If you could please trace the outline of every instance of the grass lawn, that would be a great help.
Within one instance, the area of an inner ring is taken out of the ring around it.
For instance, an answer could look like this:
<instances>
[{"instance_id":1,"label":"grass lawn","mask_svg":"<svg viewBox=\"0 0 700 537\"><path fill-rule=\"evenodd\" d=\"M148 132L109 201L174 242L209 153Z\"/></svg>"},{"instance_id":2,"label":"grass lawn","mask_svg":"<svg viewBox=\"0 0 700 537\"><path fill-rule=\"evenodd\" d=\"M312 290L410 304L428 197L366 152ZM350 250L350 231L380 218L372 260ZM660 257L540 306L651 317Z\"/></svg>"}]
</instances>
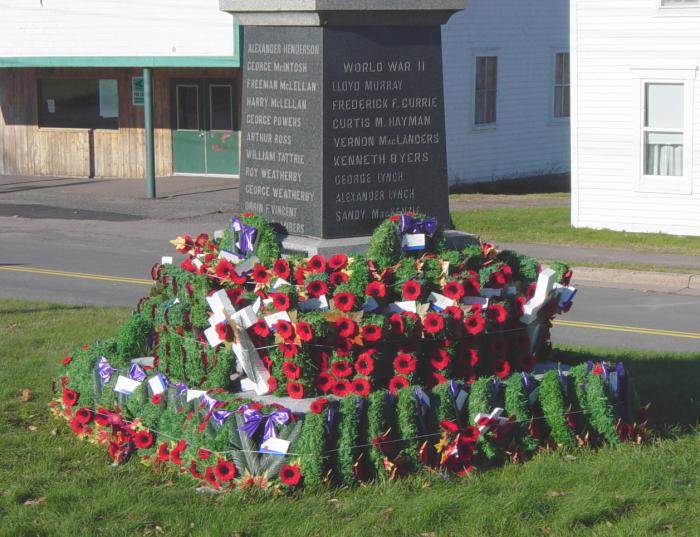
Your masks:
<instances>
[{"instance_id":1,"label":"grass lawn","mask_svg":"<svg viewBox=\"0 0 700 537\"><path fill-rule=\"evenodd\" d=\"M588 228L571 228L570 223L570 207L532 207L487 209L453 212L452 216L456 229L476 234L497 242L512 242L558 244L562 245L619 248L662 253L679 253L693 255L700 255L700 237L691 237L656 234L622 232L607 230L595 230Z\"/></svg>"},{"instance_id":2,"label":"grass lawn","mask_svg":"<svg viewBox=\"0 0 700 537\"><path fill-rule=\"evenodd\" d=\"M656 439L645 445L565 453L541 453L528 463L487 471L465 480L447 480L428 475L352 489L305 490L294 496L271 499L244 497L239 495L213 496L196 494L189 482L154 472L133 461L117 468L109 467L107 454L94 446L76 441L64 423L50 416L46 404L50 397L50 381L59 359L80 344L113 335L128 313L125 309L88 308L0 300L0 536L57 535L208 535L212 536L257 535L423 535L615 535L700 535L700 514L696 506L700 495L700 431L694 429L700 416L700 354L684 355L597 351L575 348L561 349L563 355L583 360L590 353L612 359L624 358L635 377L642 401L651 401L654 413L663 424ZM28 402L21 395L24 388L32 391Z\"/></svg>"}]
</instances>

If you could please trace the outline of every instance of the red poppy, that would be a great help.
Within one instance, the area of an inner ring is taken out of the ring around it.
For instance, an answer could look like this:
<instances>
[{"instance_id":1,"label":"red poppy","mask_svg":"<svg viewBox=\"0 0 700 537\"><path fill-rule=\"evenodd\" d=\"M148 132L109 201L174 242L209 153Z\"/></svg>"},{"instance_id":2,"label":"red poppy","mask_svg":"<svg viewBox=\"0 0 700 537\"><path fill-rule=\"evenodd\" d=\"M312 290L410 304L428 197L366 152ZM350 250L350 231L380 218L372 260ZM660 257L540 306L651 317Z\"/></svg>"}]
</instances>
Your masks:
<instances>
[{"instance_id":1,"label":"red poppy","mask_svg":"<svg viewBox=\"0 0 700 537\"><path fill-rule=\"evenodd\" d=\"M341 379L334 382L332 389L333 394L340 397L344 397L350 393L351 387L350 383L346 379Z\"/></svg>"},{"instance_id":2,"label":"red poppy","mask_svg":"<svg viewBox=\"0 0 700 537\"><path fill-rule=\"evenodd\" d=\"M253 280L258 283L266 283L270 280L270 275L266 266L262 264L258 263L253 267L252 276Z\"/></svg>"},{"instance_id":3,"label":"red poppy","mask_svg":"<svg viewBox=\"0 0 700 537\"><path fill-rule=\"evenodd\" d=\"M335 352L338 356L345 357L349 356L352 352L354 343L352 339L344 338L339 338L335 343L336 347L335 348Z\"/></svg>"},{"instance_id":4,"label":"red poppy","mask_svg":"<svg viewBox=\"0 0 700 537\"><path fill-rule=\"evenodd\" d=\"M395 358L393 363L396 371L404 375L412 373L416 368L416 361L414 357L409 354L405 353L399 353Z\"/></svg>"},{"instance_id":5,"label":"red poppy","mask_svg":"<svg viewBox=\"0 0 700 537\"><path fill-rule=\"evenodd\" d=\"M199 448L197 452L197 458L200 460L207 460L211 457L212 453L212 452L206 449L202 448Z\"/></svg>"},{"instance_id":6,"label":"red poppy","mask_svg":"<svg viewBox=\"0 0 700 537\"><path fill-rule=\"evenodd\" d=\"M354 378L351 383L353 391L358 395L363 396L368 396L371 390L371 386L369 380L364 378Z\"/></svg>"},{"instance_id":7,"label":"red poppy","mask_svg":"<svg viewBox=\"0 0 700 537\"><path fill-rule=\"evenodd\" d=\"M328 266L333 270L339 270L343 268L347 265L348 261L348 256L344 254L340 253L341 254L336 254L332 256L328 259Z\"/></svg>"},{"instance_id":8,"label":"red poppy","mask_svg":"<svg viewBox=\"0 0 700 537\"><path fill-rule=\"evenodd\" d=\"M98 407L98 409L94 416L94 419L97 424L101 426L105 426L109 424L109 417L110 411L102 407Z\"/></svg>"},{"instance_id":9,"label":"red poppy","mask_svg":"<svg viewBox=\"0 0 700 537\"><path fill-rule=\"evenodd\" d=\"M489 287L496 289L501 289L506 284L507 280L505 274L500 270L492 272L489 276Z\"/></svg>"},{"instance_id":10,"label":"red poppy","mask_svg":"<svg viewBox=\"0 0 700 537\"><path fill-rule=\"evenodd\" d=\"M434 386L445 383L447 381L446 377L439 373L434 371L430 375L428 381L428 386L432 388Z\"/></svg>"},{"instance_id":11,"label":"red poppy","mask_svg":"<svg viewBox=\"0 0 700 537\"><path fill-rule=\"evenodd\" d=\"M410 382L405 377L399 376L394 376L389 382L388 388L390 392L395 396L399 390L406 387L410 385Z\"/></svg>"},{"instance_id":12,"label":"red poppy","mask_svg":"<svg viewBox=\"0 0 700 537\"><path fill-rule=\"evenodd\" d=\"M374 342L379 341L382 337L382 328L379 326L373 324L369 324L362 327L361 331L362 337L365 341L370 342Z\"/></svg>"},{"instance_id":13,"label":"red poppy","mask_svg":"<svg viewBox=\"0 0 700 537\"><path fill-rule=\"evenodd\" d=\"M462 429L460 436L463 440L469 443L476 443L480 433L477 427L469 425Z\"/></svg>"},{"instance_id":14,"label":"red poppy","mask_svg":"<svg viewBox=\"0 0 700 537\"><path fill-rule=\"evenodd\" d=\"M224 460L219 460L216 465L214 469L214 473L217 479L221 482L226 482L230 481L235 477L236 469L235 465L232 462Z\"/></svg>"},{"instance_id":15,"label":"red poppy","mask_svg":"<svg viewBox=\"0 0 700 537\"><path fill-rule=\"evenodd\" d=\"M493 372L498 378L503 379L507 378L509 376L511 368L510 364L506 360L500 359L493 364Z\"/></svg>"},{"instance_id":16,"label":"red poppy","mask_svg":"<svg viewBox=\"0 0 700 537\"><path fill-rule=\"evenodd\" d=\"M156 394L151 397L151 403L155 405L159 405L162 402L163 398L162 394Z\"/></svg>"},{"instance_id":17,"label":"red poppy","mask_svg":"<svg viewBox=\"0 0 700 537\"><path fill-rule=\"evenodd\" d=\"M464 287L462 284L456 281L451 281L446 283L443 290L443 294L449 298L455 300L459 300L463 297L465 292Z\"/></svg>"},{"instance_id":18,"label":"red poppy","mask_svg":"<svg viewBox=\"0 0 700 537\"><path fill-rule=\"evenodd\" d=\"M301 368L296 364L292 362L288 361L284 361L282 365L282 370L284 374L288 379L295 380L299 379L301 375Z\"/></svg>"},{"instance_id":19,"label":"red poppy","mask_svg":"<svg viewBox=\"0 0 700 537\"><path fill-rule=\"evenodd\" d=\"M329 276L329 280L330 284L334 286L338 286L349 281L349 278L347 274L341 271L334 271Z\"/></svg>"},{"instance_id":20,"label":"red poppy","mask_svg":"<svg viewBox=\"0 0 700 537\"><path fill-rule=\"evenodd\" d=\"M312 402L310 406L310 411L315 414L319 414L323 412L329 401L327 398L322 397Z\"/></svg>"},{"instance_id":21,"label":"red poppy","mask_svg":"<svg viewBox=\"0 0 700 537\"><path fill-rule=\"evenodd\" d=\"M485 324L485 320L481 314L476 313L471 315L464 320L464 327L468 334L473 335L477 335L483 332Z\"/></svg>"},{"instance_id":22,"label":"red poppy","mask_svg":"<svg viewBox=\"0 0 700 537\"><path fill-rule=\"evenodd\" d=\"M270 335L270 330L267 324L264 319L260 319L253 324L253 330L256 335L263 338Z\"/></svg>"},{"instance_id":23,"label":"red poppy","mask_svg":"<svg viewBox=\"0 0 700 537\"><path fill-rule=\"evenodd\" d=\"M356 335L357 331L357 326L355 322L351 319L347 317L342 317L335 320L335 325L339 336L343 338L350 338Z\"/></svg>"},{"instance_id":24,"label":"red poppy","mask_svg":"<svg viewBox=\"0 0 700 537\"><path fill-rule=\"evenodd\" d=\"M305 276L304 267L302 266L298 266L295 270L294 272L294 276L295 280L298 285L304 285L305 283Z\"/></svg>"},{"instance_id":25,"label":"red poppy","mask_svg":"<svg viewBox=\"0 0 700 537\"><path fill-rule=\"evenodd\" d=\"M508 314L507 310L500 304L493 304L488 306L486 313L487 318L498 325L502 325L506 322Z\"/></svg>"},{"instance_id":26,"label":"red poppy","mask_svg":"<svg viewBox=\"0 0 700 537\"><path fill-rule=\"evenodd\" d=\"M478 349L474 348L469 348L466 350L466 354L468 361L470 367L473 367L477 365L480 359L480 354Z\"/></svg>"},{"instance_id":27,"label":"red poppy","mask_svg":"<svg viewBox=\"0 0 700 537\"><path fill-rule=\"evenodd\" d=\"M601 363L596 363L592 370L591 371L592 374L601 375L602 375L604 371L603 367Z\"/></svg>"},{"instance_id":28,"label":"red poppy","mask_svg":"<svg viewBox=\"0 0 700 537\"><path fill-rule=\"evenodd\" d=\"M170 456L170 452L167 443L161 443L158 449L157 456L156 460L159 462L165 462L169 460Z\"/></svg>"},{"instance_id":29,"label":"red poppy","mask_svg":"<svg viewBox=\"0 0 700 537\"><path fill-rule=\"evenodd\" d=\"M533 353L526 352L518 356L517 361L518 367L525 371L531 371L534 367L536 363L536 359Z\"/></svg>"},{"instance_id":30,"label":"red poppy","mask_svg":"<svg viewBox=\"0 0 700 537\"><path fill-rule=\"evenodd\" d=\"M417 300L421 293L422 288L420 284L414 280L408 280L403 284L402 289L402 295L405 300Z\"/></svg>"},{"instance_id":31,"label":"red poppy","mask_svg":"<svg viewBox=\"0 0 700 537\"><path fill-rule=\"evenodd\" d=\"M480 282L478 278L472 278L464 281L463 286L465 292L465 296L479 296L481 291L481 287Z\"/></svg>"},{"instance_id":32,"label":"red poppy","mask_svg":"<svg viewBox=\"0 0 700 537\"><path fill-rule=\"evenodd\" d=\"M311 341L313 338L313 331L311 325L305 321L297 321L295 328L296 332L300 340L307 342Z\"/></svg>"},{"instance_id":33,"label":"red poppy","mask_svg":"<svg viewBox=\"0 0 700 537\"><path fill-rule=\"evenodd\" d=\"M315 384L318 389L325 393L329 391L333 388L334 382L332 376L327 373L321 373L317 376Z\"/></svg>"},{"instance_id":34,"label":"red poppy","mask_svg":"<svg viewBox=\"0 0 700 537\"><path fill-rule=\"evenodd\" d=\"M318 298L323 295L327 294L327 285L324 281L320 280L313 280L307 284L306 289L309 296L313 298Z\"/></svg>"},{"instance_id":35,"label":"red poppy","mask_svg":"<svg viewBox=\"0 0 700 537\"><path fill-rule=\"evenodd\" d=\"M572 277L573 273L572 269L567 269L562 276L560 281L561 285L568 286Z\"/></svg>"},{"instance_id":36,"label":"red poppy","mask_svg":"<svg viewBox=\"0 0 700 537\"><path fill-rule=\"evenodd\" d=\"M72 407L77 403L78 399L78 393L68 388L64 388L62 395L62 401L64 406L68 406Z\"/></svg>"},{"instance_id":37,"label":"red poppy","mask_svg":"<svg viewBox=\"0 0 700 537\"><path fill-rule=\"evenodd\" d=\"M226 293L230 301L235 305L240 299L244 291L243 287L235 287L227 290L226 289ZM185 285L192 286L189 283Z\"/></svg>"},{"instance_id":38,"label":"red poppy","mask_svg":"<svg viewBox=\"0 0 700 537\"><path fill-rule=\"evenodd\" d=\"M280 258L275 261L273 267L273 271L276 276L285 280L289 279L291 272L289 264L285 259Z\"/></svg>"},{"instance_id":39,"label":"red poppy","mask_svg":"<svg viewBox=\"0 0 700 537\"><path fill-rule=\"evenodd\" d=\"M304 390L303 386L299 382L293 381L289 381L286 386L287 391L290 397L294 399L299 399L303 398L304 394Z\"/></svg>"},{"instance_id":40,"label":"red poppy","mask_svg":"<svg viewBox=\"0 0 700 537\"><path fill-rule=\"evenodd\" d=\"M525 331L520 331L522 332L517 332L511 336L510 341L514 349L519 351L523 351L530 348L530 339L528 335Z\"/></svg>"},{"instance_id":41,"label":"red poppy","mask_svg":"<svg viewBox=\"0 0 700 537\"><path fill-rule=\"evenodd\" d=\"M271 376L270 376L268 380L268 388L270 392L274 392L278 390L278 381L275 377Z\"/></svg>"},{"instance_id":42,"label":"red poppy","mask_svg":"<svg viewBox=\"0 0 700 537\"><path fill-rule=\"evenodd\" d=\"M399 313L395 313L390 315L389 319L390 329L392 334L398 335L402 335L405 331L405 323L403 317Z\"/></svg>"},{"instance_id":43,"label":"red poppy","mask_svg":"<svg viewBox=\"0 0 700 537\"><path fill-rule=\"evenodd\" d=\"M278 346L282 353L285 358L292 358L296 356L299 352L299 348L296 344L290 343L280 343Z\"/></svg>"},{"instance_id":44,"label":"red poppy","mask_svg":"<svg viewBox=\"0 0 700 537\"><path fill-rule=\"evenodd\" d=\"M375 365L375 361L369 352L365 352L360 355L357 360L355 364L355 368L358 374L365 376L369 376L374 370Z\"/></svg>"},{"instance_id":45,"label":"red poppy","mask_svg":"<svg viewBox=\"0 0 700 537\"><path fill-rule=\"evenodd\" d=\"M192 460L191 459L190 464L188 469L190 473L194 478L201 479L204 477L204 474L199 471L197 466L197 462L196 460Z\"/></svg>"},{"instance_id":46,"label":"red poppy","mask_svg":"<svg viewBox=\"0 0 700 537\"><path fill-rule=\"evenodd\" d=\"M218 263L215 268L215 272L217 277L223 279L229 279L234 271L235 271L235 267L232 263L225 259L221 259Z\"/></svg>"},{"instance_id":47,"label":"red poppy","mask_svg":"<svg viewBox=\"0 0 700 537\"><path fill-rule=\"evenodd\" d=\"M349 312L355 305L356 299L354 295L350 292L344 291L345 292L336 293L333 298L334 303L337 309L344 312Z\"/></svg>"},{"instance_id":48,"label":"red poppy","mask_svg":"<svg viewBox=\"0 0 700 537\"><path fill-rule=\"evenodd\" d=\"M86 424L90 422L93 418L93 414L90 408L84 407L77 410L75 414L75 419L81 422Z\"/></svg>"},{"instance_id":49,"label":"red poppy","mask_svg":"<svg viewBox=\"0 0 700 537\"><path fill-rule=\"evenodd\" d=\"M444 327L444 322L442 316L433 312L429 312L423 320L423 327L425 331L430 334L435 334L441 331Z\"/></svg>"},{"instance_id":50,"label":"red poppy","mask_svg":"<svg viewBox=\"0 0 700 537\"><path fill-rule=\"evenodd\" d=\"M451 358L450 354L444 349L440 349L430 358L430 363L433 368L438 370L446 368L450 364Z\"/></svg>"},{"instance_id":51,"label":"red poppy","mask_svg":"<svg viewBox=\"0 0 700 537\"><path fill-rule=\"evenodd\" d=\"M339 378L344 378L350 376L352 373L352 366L348 361L344 360L339 360L331 363L331 373Z\"/></svg>"},{"instance_id":52,"label":"red poppy","mask_svg":"<svg viewBox=\"0 0 700 537\"><path fill-rule=\"evenodd\" d=\"M147 449L152 446L154 441L154 437L150 431L146 430L141 430L136 432L134 436L134 445L139 449Z\"/></svg>"},{"instance_id":53,"label":"red poppy","mask_svg":"<svg viewBox=\"0 0 700 537\"><path fill-rule=\"evenodd\" d=\"M217 323L215 327L216 332L219 338L224 341L229 341L233 339L233 333L231 328L226 321L222 321L224 322Z\"/></svg>"},{"instance_id":54,"label":"red poppy","mask_svg":"<svg viewBox=\"0 0 700 537\"><path fill-rule=\"evenodd\" d=\"M533 282L526 288L525 293L525 297L528 301L529 300L533 298L536 291L536 282Z\"/></svg>"},{"instance_id":55,"label":"red poppy","mask_svg":"<svg viewBox=\"0 0 700 537\"><path fill-rule=\"evenodd\" d=\"M182 454L186 447L186 443L184 440L180 440L175 447L171 450L170 455L170 460L175 464L179 465L183 464Z\"/></svg>"},{"instance_id":56,"label":"red poppy","mask_svg":"<svg viewBox=\"0 0 700 537\"><path fill-rule=\"evenodd\" d=\"M268 295L273 299L273 305L276 311L287 311L290 307L290 299L288 295L284 293L280 292L273 292Z\"/></svg>"},{"instance_id":57,"label":"red poppy","mask_svg":"<svg viewBox=\"0 0 700 537\"><path fill-rule=\"evenodd\" d=\"M326 268L326 263L325 258L321 255L316 254L309 259L307 263L307 267L311 272L320 273L325 272Z\"/></svg>"},{"instance_id":58,"label":"red poppy","mask_svg":"<svg viewBox=\"0 0 700 537\"><path fill-rule=\"evenodd\" d=\"M205 480L212 486L217 489L221 489L221 485L217 480L214 474L214 466L210 466L206 468L205 473Z\"/></svg>"},{"instance_id":59,"label":"red poppy","mask_svg":"<svg viewBox=\"0 0 700 537\"><path fill-rule=\"evenodd\" d=\"M73 418L70 423L71 428L76 435L78 435L86 433L88 429L88 424L77 419L78 418Z\"/></svg>"},{"instance_id":60,"label":"red poppy","mask_svg":"<svg viewBox=\"0 0 700 537\"><path fill-rule=\"evenodd\" d=\"M290 341L294 339L294 327L290 322L283 319L279 319L274 325L274 328L277 334L284 339Z\"/></svg>"},{"instance_id":61,"label":"red poppy","mask_svg":"<svg viewBox=\"0 0 700 537\"><path fill-rule=\"evenodd\" d=\"M372 297L376 299L378 298L382 298L386 296L386 286L382 282L376 281L368 283L365 289L365 295Z\"/></svg>"},{"instance_id":62,"label":"red poppy","mask_svg":"<svg viewBox=\"0 0 700 537\"><path fill-rule=\"evenodd\" d=\"M72 356L67 356L63 358L61 362L63 366L66 366L71 363L72 359L73 359Z\"/></svg>"},{"instance_id":63,"label":"red poppy","mask_svg":"<svg viewBox=\"0 0 700 537\"><path fill-rule=\"evenodd\" d=\"M507 352L507 346L504 338L500 336L492 336L489 340L488 344L489 346L489 350L493 355L498 356L505 356Z\"/></svg>"},{"instance_id":64,"label":"red poppy","mask_svg":"<svg viewBox=\"0 0 700 537\"><path fill-rule=\"evenodd\" d=\"M302 478L298 465L292 465L286 464L281 468L280 473L280 480L284 485L292 487L297 486L301 482Z\"/></svg>"},{"instance_id":65,"label":"red poppy","mask_svg":"<svg viewBox=\"0 0 700 537\"><path fill-rule=\"evenodd\" d=\"M448 315L448 316L455 321L460 322L464 319L464 312L460 307L456 306L449 306L444 309L444 313Z\"/></svg>"}]
</instances>

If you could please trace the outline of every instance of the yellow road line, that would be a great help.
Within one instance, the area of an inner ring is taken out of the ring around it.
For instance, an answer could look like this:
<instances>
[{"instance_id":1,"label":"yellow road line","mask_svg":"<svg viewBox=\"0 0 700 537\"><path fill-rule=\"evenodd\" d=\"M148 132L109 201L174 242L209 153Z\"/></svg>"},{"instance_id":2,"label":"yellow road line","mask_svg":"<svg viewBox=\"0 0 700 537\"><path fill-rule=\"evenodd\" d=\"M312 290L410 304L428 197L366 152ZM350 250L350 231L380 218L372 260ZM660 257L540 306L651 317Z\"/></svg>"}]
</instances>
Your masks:
<instances>
[{"instance_id":1,"label":"yellow road line","mask_svg":"<svg viewBox=\"0 0 700 537\"><path fill-rule=\"evenodd\" d=\"M0 270L38 274L66 277L97 280L123 283L127 283L147 285L152 285L154 281L144 279L94 274L57 270L53 269L10 266L0 266Z\"/></svg>"},{"instance_id":2,"label":"yellow road line","mask_svg":"<svg viewBox=\"0 0 700 537\"><path fill-rule=\"evenodd\" d=\"M555 320L554 324L559 326L631 333L671 337L687 338L700 340L700 333L677 331L626 326L579 321ZM58 270L54 269L11 266L0 266L0 270L66 277L124 283L138 284L151 286L154 283L150 280L135 278L84 273Z\"/></svg>"},{"instance_id":3,"label":"yellow road line","mask_svg":"<svg viewBox=\"0 0 700 537\"><path fill-rule=\"evenodd\" d=\"M633 333L651 335L696 339L700 340L700 333L675 331L670 330L635 327L596 323L577 321L555 320L554 325L578 328L584 328L601 330Z\"/></svg>"}]
</instances>

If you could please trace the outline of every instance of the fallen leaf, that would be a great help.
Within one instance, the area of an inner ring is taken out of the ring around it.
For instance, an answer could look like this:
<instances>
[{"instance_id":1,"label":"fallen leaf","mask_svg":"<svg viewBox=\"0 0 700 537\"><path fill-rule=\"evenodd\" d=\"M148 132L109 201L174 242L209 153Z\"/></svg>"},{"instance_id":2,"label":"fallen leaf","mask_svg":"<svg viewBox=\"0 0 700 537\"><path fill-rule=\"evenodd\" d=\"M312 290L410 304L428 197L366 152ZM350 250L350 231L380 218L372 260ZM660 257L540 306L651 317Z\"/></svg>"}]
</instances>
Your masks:
<instances>
[{"instance_id":1,"label":"fallen leaf","mask_svg":"<svg viewBox=\"0 0 700 537\"><path fill-rule=\"evenodd\" d=\"M55 429L52 429L50 433L52 436L56 436L58 432L57 428L53 428Z\"/></svg>"},{"instance_id":2,"label":"fallen leaf","mask_svg":"<svg viewBox=\"0 0 700 537\"><path fill-rule=\"evenodd\" d=\"M610 521L606 521L606 526L610 528L614 526L613 525Z\"/></svg>"},{"instance_id":3,"label":"fallen leaf","mask_svg":"<svg viewBox=\"0 0 700 537\"><path fill-rule=\"evenodd\" d=\"M577 457L569 454L565 455L564 455L563 459L566 461L572 461L577 460Z\"/></svg>"},{"instance_id":4,"label":"fallen leaf","mask_svg":"<svg viewBox=\"0 0 700 537\"><path fill-rule=\"evenodd\" d=\"M565 496L565 493L560 491L549 491L548 494L551 497L560 497Z\"/></svg>"},{"instance_id":5,"label":"fallen leaf","mask_svg":"<svg viewBox=\"0 0 700 537\"><path fill-rule=\"evenodd\" d=\"M32 432L34 432L38 430L38 427L34 426L35 425L30 425L29 427L28 425L28 430Z\"/></svg>"},{"instance_id":6,"label":"fallen leaf","mask_svg":"<svg viewBox=\"0 0 700 537\"><path fill-rule=\"evenodd\" d=\"M39 497L39 498L27 500L24 503L25 506L29 506L41 504L45 502L47 498L43 497Z\"/></svg>"},{"instance_id":7,"label":"fallen leaf","mask_svg":"<svg viewBox=\"0 0 700 537\"><path fill-rule=\"evenodd\" d=\"M21 392L20 399L23 402L28 402L31 398L32 393L30 389L26 388L23 388Z\"/></svg>"},{"instance_id":8,"label":"fallen leaf","mask_svg":"<svg viewBox=\"0 0 700 537\"><path fill-rule=\"evenodd\" d=\"M420 534L421 537L437 537L437 533L435 532L425 532Z\"/></svg>"}]
</instances>

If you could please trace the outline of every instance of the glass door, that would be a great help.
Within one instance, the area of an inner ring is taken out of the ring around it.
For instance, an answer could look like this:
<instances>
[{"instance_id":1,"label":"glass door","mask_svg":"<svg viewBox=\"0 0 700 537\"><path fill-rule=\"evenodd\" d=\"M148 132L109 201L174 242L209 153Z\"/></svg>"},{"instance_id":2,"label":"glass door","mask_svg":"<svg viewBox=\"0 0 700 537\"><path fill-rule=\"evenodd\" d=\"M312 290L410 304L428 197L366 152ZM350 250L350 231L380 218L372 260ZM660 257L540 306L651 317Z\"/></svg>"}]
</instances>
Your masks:
<instances>
[{"instance_id":1,"label":"glass door","mask_svg":"<svg viewBox=\"0 0 700 537\"><path fill-rule=\"evenodd\" d=\"M234 87L232 83L207 83L208 111L209 128L206 137L206 160L207 174L239 174L239 138L238 133L235 129L234 100Z\"/></svg>"}]
</instances>

